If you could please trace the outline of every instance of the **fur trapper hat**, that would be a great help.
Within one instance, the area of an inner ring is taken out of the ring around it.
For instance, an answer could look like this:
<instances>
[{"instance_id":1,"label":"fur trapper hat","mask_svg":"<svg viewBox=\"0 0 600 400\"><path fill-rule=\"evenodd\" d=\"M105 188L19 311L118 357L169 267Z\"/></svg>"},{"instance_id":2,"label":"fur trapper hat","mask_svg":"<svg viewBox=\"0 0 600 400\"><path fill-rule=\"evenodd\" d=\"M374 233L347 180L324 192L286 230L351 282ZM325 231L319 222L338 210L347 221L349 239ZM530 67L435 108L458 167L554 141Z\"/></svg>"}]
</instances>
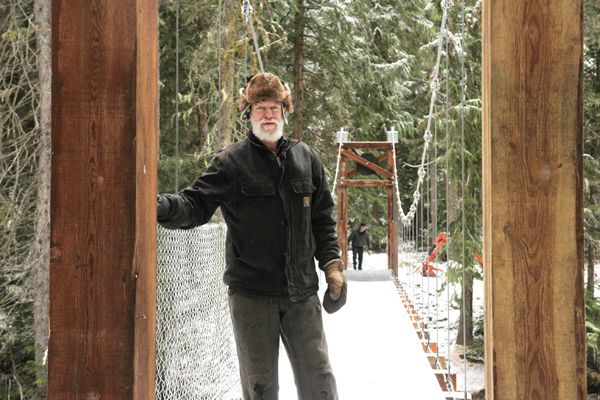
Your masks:
<instances>
[{"instance_id":1,"label":"fur trapper hat","mask_svg":"<svg viewBox=\"0 0 600 400\"><path fill-rule=\"evenodd\" d=\"M281 82L278 77L270 73L260 73L255 75L248 77L246 86L240 90L240 111L245 111L249 105L262 101L269 100L284 103L289 114L292 110L291 92L287 84Z\"/></svg>"}]
</instances>

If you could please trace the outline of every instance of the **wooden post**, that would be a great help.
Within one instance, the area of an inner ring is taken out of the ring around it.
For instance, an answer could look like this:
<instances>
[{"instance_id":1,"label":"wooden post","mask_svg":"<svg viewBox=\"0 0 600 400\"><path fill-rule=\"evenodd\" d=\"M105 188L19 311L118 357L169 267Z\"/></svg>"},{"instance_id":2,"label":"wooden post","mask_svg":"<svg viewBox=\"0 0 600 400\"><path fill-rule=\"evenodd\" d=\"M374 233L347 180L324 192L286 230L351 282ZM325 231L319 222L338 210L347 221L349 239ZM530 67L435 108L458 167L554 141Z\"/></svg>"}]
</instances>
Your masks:
<instances>
[{"instance_id":1,"label":"wooden post","mask_svg":"<svg viewBox=\"0 0 600 400\"><path fill-rule=\"evenodd\" d=\"M483 0L483 84L484 271L485 299L486 399L511 399L582 400L586 398L585 318L583 272L583 210L582 133L583 0L563 0L547 1L515 0L497 1Z\"/></svg>"},{"instance_id":2,"label":"wooden post","mask_svg":"<svg viewBox=\"0 0 600 400\"><path fill-rule=\"evenodd\" d=\"M387 187L388 206L388 235L387 233L388 241L387 251L388 259L388 269L393 269L395 276L398 276L398 240L397 221L398 217L397 212L397 202L395 190L395 182L392 185ZM394 159L392 150L387 150L388 156L387 158L388 162L388 170L394 174ZM396 144L392 142L391 146L396 146Z\"/></svg>"},{"instance_id":3,"label":"wooden post","mask_svg":"<svg viewBox=\"0 0 600 400\"><path fill-rule=\"evenodd\" d=\"M154 399L156 280L156 177L158 114L157 3L146 0L129 1L107 0L55 0L52 5L53 144L51 215L50 325L48 399Z\"/></svg>"},{"instance_id":4,"label":"wooden post","mask_svg":"<svg viewBox=\"0 0 600 400\"><path fill-rule=\"evenodd\" d=\"M348 188L346 185L348 169L348 160L345 155L341 155L339 163L339 176L337 184L337 218L338 236L342 259L347 270L348 267L348 215L347 204ZM343 144L340 140L339 146L343 146Z\"/></svg>"}]
</instances>

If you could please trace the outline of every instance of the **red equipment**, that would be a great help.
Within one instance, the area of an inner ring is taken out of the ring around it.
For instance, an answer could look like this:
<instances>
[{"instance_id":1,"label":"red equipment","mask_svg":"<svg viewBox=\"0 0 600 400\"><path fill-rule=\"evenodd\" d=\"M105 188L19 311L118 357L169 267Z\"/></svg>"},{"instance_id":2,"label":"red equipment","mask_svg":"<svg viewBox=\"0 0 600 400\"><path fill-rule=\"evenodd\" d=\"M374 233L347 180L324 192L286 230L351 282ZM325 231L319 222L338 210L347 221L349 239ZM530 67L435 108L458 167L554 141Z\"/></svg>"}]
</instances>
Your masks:
<instances>
[{"instance_id":1,"label":"red equipment","mask_svg":"<svg viewBox=\"0 0 600 400\"><path fill-rule=\"evenodd\" d=\"M483 266L483 261L481 257L476 253L475 252L474 256L477 261Z\"/></svg>"},{"instance_id":2,"label":"red equipment","mask_svg":"<svg viewBox=\"0 0 600 400\"><path fill-rule=\"evenodd\" d=\"M435 277L438 270L441 272L441 269L434 267L431 263L435 258L438 252L441 247L448 239L445 232L442 232L437 238L435 242L434 241L435 248L430 254L428 260L423 262L423 267L422 272L422 276Z\"/></svg>"}]
</instances>

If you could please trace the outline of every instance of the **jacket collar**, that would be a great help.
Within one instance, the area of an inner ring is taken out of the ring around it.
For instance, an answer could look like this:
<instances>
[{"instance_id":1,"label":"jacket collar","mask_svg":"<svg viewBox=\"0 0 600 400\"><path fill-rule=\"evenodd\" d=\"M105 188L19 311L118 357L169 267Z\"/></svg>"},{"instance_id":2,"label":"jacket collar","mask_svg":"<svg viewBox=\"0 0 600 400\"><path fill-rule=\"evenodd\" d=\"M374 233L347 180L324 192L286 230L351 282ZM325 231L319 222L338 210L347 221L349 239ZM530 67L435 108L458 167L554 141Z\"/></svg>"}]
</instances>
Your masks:
<instances>
[{"instance_id":1,"label":"jacket collar","mask_svg":"<svg viewBox=\"0 0 600 400\"><path fill-rule=\"evenodd\" d=\"M279 154L283 151L285 151L297 144L299 141L294 139L288 138L284 133L279 140L277 146L277 154ZM268 151L268 149L260 139L253 133L251 128L248 133L248 140L254 145L263 148Z\"/></svg>"}]
</instances>

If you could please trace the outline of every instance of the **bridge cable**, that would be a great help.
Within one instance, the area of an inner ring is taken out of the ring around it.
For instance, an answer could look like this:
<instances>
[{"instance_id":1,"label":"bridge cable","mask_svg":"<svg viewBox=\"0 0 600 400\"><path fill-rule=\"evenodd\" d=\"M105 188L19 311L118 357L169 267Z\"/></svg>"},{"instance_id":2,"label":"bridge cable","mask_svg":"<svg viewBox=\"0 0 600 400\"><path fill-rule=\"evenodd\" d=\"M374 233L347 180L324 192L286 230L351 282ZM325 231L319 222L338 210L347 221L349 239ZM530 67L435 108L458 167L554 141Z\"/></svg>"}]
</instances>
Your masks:
<instances>
[{"instance_id":1,"label":"bridge cable","mask_svg":"<svg viewBox=\"0 0 600 400\"><path fill-rule=\"evenodd\" d=\"M438 90L440 85L438 76L442 50L442 44L446 29L446 24L448 17L449 9L449 5L452 4L452 0L442 0L442 4L447 4L442 6L444 10L442 18L441 28L438 43L436 63L431 84L432 97L430 103L429 113L427 119L427 127L423 137L425 141L420 165L418 171L419 178L417 182L417 186L413 195L413 201L408 213L405 213L402 207L402 203L399 196L397 180L397 170L395 160L394 161L395 169L394 174L399 212L402 223L406 225L411 225L417 211L417 205L419 201L419 189L424 179L426 173L424 167L426 154L432 138L431 129L431 124L433 112L433 107ZM392 130L387 132L394 133L395 131L392 126ZM415 232L415 238L417 241L417 232ZM395 155L395 146L393 150Z\"/></svg>"}]
</instances>

